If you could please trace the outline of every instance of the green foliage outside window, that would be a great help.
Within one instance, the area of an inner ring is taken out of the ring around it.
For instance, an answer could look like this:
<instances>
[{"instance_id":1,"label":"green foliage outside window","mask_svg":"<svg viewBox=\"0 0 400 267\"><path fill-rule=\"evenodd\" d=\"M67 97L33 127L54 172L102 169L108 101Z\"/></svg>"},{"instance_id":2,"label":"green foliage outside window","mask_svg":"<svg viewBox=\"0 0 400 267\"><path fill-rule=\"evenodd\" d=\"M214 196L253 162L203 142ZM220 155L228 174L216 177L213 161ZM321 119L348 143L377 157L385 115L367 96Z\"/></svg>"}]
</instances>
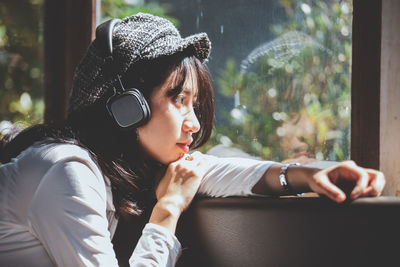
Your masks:
<instances>
[{"instance_id":1,"label":"green foliage outside window","mask_svg":"<svg viewBox=\"0 0 400 267\"><path fill-rule=\"evenodd\" d=\"M0 2L0 137L8 131L12 125L17 123L24 127L42 121L44 109L43 92L43 0L30 1L26 0L17 1L11 0L5 0Z\"/></svg>"},{"instance_id":2,"label":"green foliage outside window","mask_svg":"<svg viewBox=\"0 0 400 267\"><path fill-rule=\"evenodd\" d=\"M271 26L271 31L275 33L276 39L258 48L245 60L240 64L233 59L228 60L216 79L219 91L224 95L237 98L236 107L221 114L229 123L224 125L218 124L208 147L221 143L240 149L252 155L266 159L281 160L302 156L315 157L321 160L341 160L350 158L350 87L352 2L331 0L327 1L310 1L282 0L280 4L284 7L288 19L286 23Z\"/></svg>"},{"instance_id":3,"label":"green foliage outside window","mask_svg":"<svg viewBox=\"0 0 400 267\"><path fill-rule=\"evenodd\" d=\"M175 18L167 15L172 8L172 6L168 4L160 4L156 2L141 0L101 0L101 20L104 21L111 18L123 18L140 12L147 13L167 18L169 20L177 27L179 26L179 21Z\"/></svg>"}]
</instances>

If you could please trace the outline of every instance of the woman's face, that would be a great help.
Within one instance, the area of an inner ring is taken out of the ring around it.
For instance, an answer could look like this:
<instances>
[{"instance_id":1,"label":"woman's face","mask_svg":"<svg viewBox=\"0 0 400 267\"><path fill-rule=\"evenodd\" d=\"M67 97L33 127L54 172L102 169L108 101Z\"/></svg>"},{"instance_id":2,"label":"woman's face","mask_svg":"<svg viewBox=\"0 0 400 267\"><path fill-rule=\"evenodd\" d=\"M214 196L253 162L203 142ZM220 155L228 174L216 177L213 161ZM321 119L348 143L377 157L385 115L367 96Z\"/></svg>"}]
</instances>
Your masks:
<instances>
[{"instance_id":1,"label":"woman's face","mask_svg":"<svg viewBox=\"0 0 400 267\"><path fill-rule=\"evenodd\" d=\"M175 91L180 89L175 87L174 79L176 74L174 71L162 85L155 89L150 97L150 103L152 115L150 121L146 124L138 128L139 142L145 152L149 156L163 164L168 164L177 160L189 151L189 146L193 140L192 134L199 131L200 125L193 108L196 103L197 93L198 90L196 73L192 70L188 74L183 84L183 90L176 96L170 96Z\"/></svg>"}]
</instances>

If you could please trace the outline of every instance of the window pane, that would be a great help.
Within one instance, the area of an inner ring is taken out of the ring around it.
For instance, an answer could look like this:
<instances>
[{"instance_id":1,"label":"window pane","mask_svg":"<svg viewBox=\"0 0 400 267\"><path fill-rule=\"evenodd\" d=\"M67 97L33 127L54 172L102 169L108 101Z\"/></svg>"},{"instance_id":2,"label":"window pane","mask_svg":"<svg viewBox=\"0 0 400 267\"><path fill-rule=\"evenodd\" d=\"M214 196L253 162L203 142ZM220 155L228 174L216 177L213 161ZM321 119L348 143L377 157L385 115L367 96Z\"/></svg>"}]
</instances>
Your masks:
<instances>
[{"instance_id":1,"label":"window pane","mask_svg":"<svg viewBox=\"0 0 400 267\"><path fill-rule=\"evenodd\" d=\"M183 36L199 32L207 32L212 42L212 52L208 64L213 80L216 97L216 126L210 142L203 149L219 155L236 155L246 153L252 156L278 161L303 156L314 157L321 160L341 160L350 158L350 89L352 1L327 0L323 1L305 1L285 0L277 1L253 0L244 1L238 0L199 0L195 1L177 0L142 1L138 0L120 1L102 0L103 21L106 17L123 17L141 11L171 17Z\"/></svg>"},{"instance_id":2,"label":"window pane","mask_svg":"<svg viewBox=\"0 0 400 267\"><path fill-rule=\"evenodd\" d=\"M20 1L9 0L0 2L0 136L7 133L13 123L19 123L26 126L42 121L44 108L43 99L43 0Z\"/></svg>"}]
</instances>

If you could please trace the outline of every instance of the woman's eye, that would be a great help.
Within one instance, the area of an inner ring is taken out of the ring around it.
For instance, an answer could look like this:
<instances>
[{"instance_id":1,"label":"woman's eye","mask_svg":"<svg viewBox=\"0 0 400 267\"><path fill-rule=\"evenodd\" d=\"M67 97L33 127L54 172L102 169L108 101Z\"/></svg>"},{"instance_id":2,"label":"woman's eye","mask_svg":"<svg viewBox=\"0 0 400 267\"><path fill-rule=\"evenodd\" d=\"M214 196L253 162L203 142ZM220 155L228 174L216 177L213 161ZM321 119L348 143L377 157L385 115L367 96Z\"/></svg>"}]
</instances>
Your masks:
<instances>
[{"instance_id":1,"label":"woman's eye","mask_svg":"<svg viewBox=\"0 0 400 267\"><path fill-rule=\"evenodd\" d=\"M184 104L185 98L185 96L181 95L179 95L174 98L174 102L178 103L179 104Z\"/></svg>"}]
</instances>

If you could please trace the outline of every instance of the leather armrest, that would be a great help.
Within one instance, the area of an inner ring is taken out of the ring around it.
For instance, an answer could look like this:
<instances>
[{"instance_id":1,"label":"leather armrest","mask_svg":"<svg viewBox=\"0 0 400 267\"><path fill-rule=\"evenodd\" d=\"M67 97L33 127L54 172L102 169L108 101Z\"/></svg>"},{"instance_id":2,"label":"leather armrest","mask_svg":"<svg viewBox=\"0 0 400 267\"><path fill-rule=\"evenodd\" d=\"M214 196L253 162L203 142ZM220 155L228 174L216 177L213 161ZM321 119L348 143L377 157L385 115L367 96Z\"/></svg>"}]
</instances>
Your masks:
<instances>
[{"instance_id":1,"label":"leather armrest","mask_svg":"<svg viewBox=\"0 0 400 267\"><path fill-rule=\"evenodd\" d=\"M367 198L359 199L351 203L337 204L325 198L232 198L196 199L191 206L183 215L178 226L177 235L182 244L183 252L176 266L216 266L221 267L254 266L391 266L398 263L400 232L400 198L390 197Z\"/></svg>"}]
</instances>

